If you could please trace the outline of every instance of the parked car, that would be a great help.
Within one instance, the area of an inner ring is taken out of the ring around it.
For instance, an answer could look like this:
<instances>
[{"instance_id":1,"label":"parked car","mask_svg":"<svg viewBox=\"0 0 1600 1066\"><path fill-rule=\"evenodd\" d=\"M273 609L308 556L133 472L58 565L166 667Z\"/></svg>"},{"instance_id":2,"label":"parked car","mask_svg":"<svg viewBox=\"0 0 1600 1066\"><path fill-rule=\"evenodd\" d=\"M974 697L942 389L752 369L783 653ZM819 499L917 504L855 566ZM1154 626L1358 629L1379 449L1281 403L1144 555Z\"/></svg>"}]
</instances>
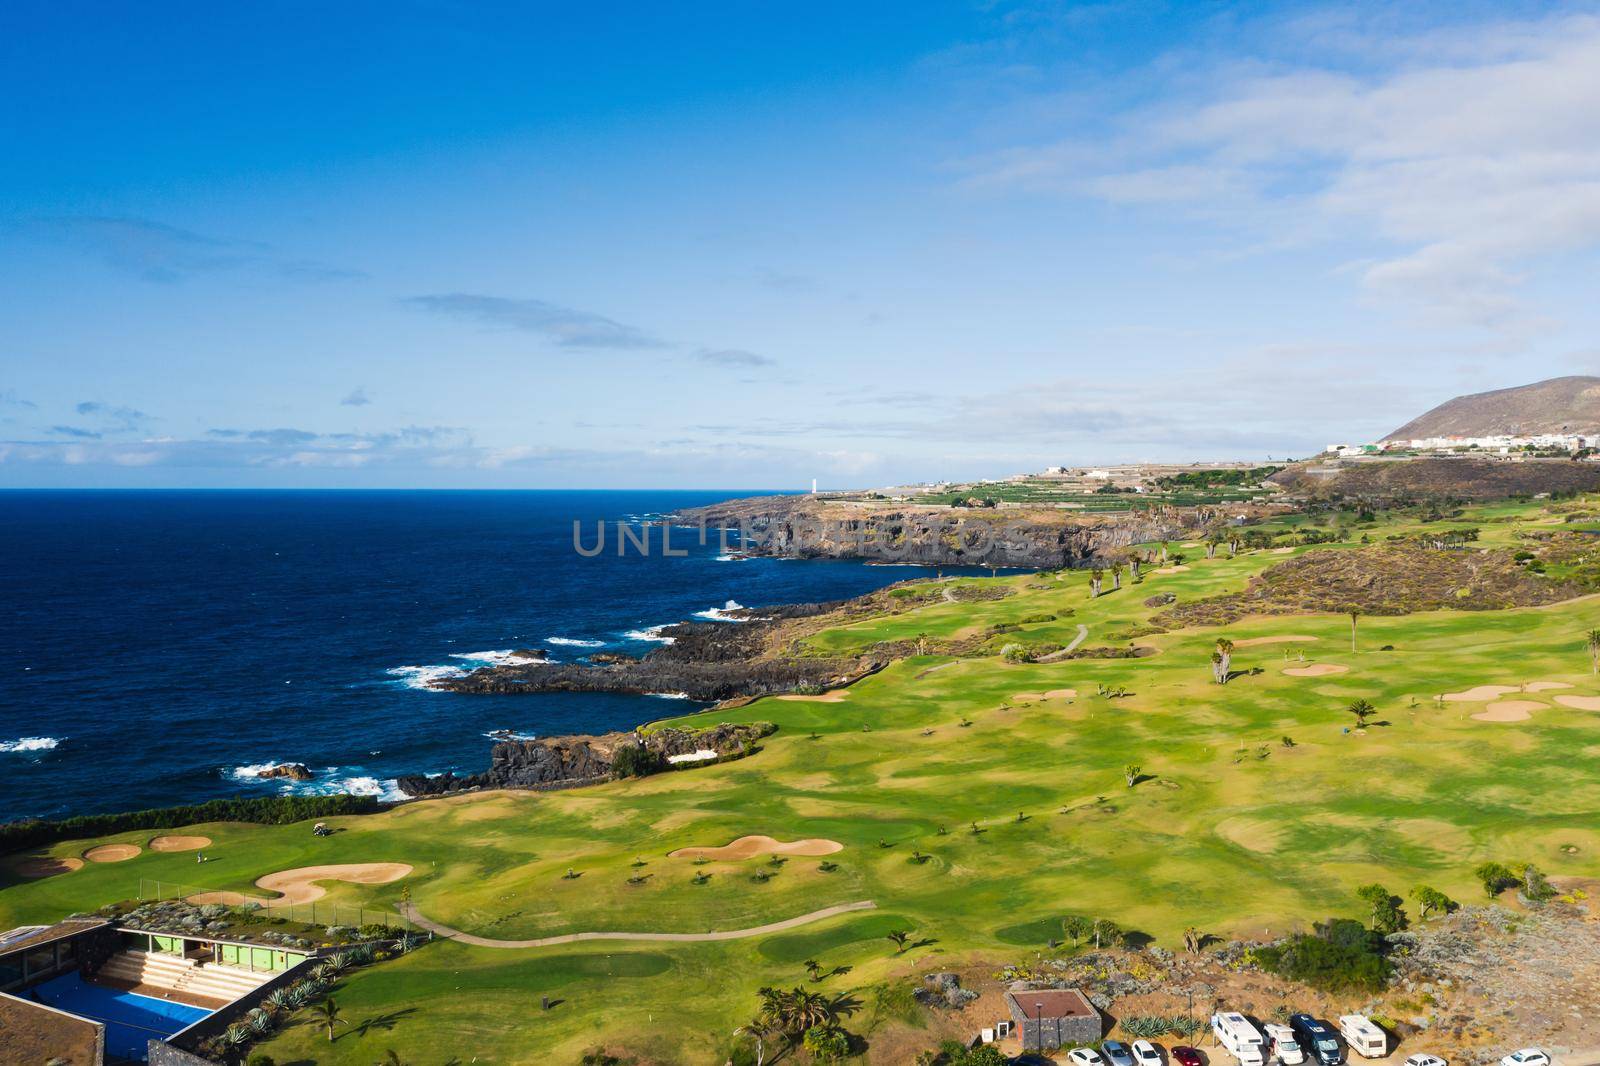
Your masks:
<instances>
[{"instance_id":1,"label":"parked car","mask_svg":"<svg viewBox=\"0 0 1600 1066\"><path fill-rule=\"evenodd\" d=\"M1344 1056L1333 1029L1327 1023L1303 1013L1289 1016L1289 1025L1302 1049L1320 1066L1343 1066Z\"/></svg>"},{"instance_id":2,"label":"parked car","mask_svg":"<svg viewBox=\"0 0 1600 1066\"><path fill-rule=\"evenodd\" d=\"M1425 1053L1417 1053L1409 1056L1404 1060L1404 1066L1448 1066L1446 1060L1438 1056Z\"/></svg>"},{"instance_id":3,"label":"parked car","mask_svg":"<svg viewBox=\"0 0 1600 1066\"><path fill-rule=\"evenodd\" d=\"M1192 1046L1180 1045L1171 1048L1171 1058L1181 1066L1204 1066L1205 1061L1201 1052Z\"/></svg>"},{"instance_id":4,"label":"parked car","mask_svg":"<svg viewBox=\"0 0 1600 1066\"><path fill-rule=\"evenodd\" d=\"M1076 1066L1105 1066L1104 1061L1098 1051L1092 1048L1073 1048L1068 1054L1068 1060Z\"/></svg>"},{"instance_id":5,"label":"parked car","mask_svg":"<svg viewBox=\"0 0 1600 1066\"><path fill-rule=\"evenodd\" d=\"M1113 1040L1107 1040L1102 1043L1101 1052L1111 1066L1135 1066L1135 1060L1127 1045L1119 1041Z\"/></svg>"},{"instance_id":6,"label":"parked car","mask_svg":"<svg viewBox=\"0 0 1600 1066\"><path fill-rule=\"evenodd\" d=\"M1163 1066L1162 1058L1158 1049L1149 1041L1142 1038L1133 1042L1131 1046L1132 1053L1136 1066Z\"/></svg>"},{"instance_id":7,"label":"parked car","mask_svg":"<svg viewBox=\"0 0 1600 1066\"><path fill-rule=\"evenodd\" d=\"M1503 1057L1500 1061L1502 1066L1551 1066L1551 1056L1540 1048L1525 1048L1513 1052Z\"/></svg>"}]
</instances>

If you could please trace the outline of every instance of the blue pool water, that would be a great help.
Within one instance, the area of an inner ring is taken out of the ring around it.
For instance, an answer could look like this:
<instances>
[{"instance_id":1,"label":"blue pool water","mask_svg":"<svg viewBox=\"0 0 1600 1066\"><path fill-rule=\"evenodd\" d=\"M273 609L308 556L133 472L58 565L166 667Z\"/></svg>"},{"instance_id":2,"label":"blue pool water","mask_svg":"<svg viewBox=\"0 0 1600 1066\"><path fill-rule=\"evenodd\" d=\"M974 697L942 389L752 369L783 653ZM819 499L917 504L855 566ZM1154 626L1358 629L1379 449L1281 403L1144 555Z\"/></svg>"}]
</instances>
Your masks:
<instances>
[{"instance_id":1,"label":"blue pool water","mask_svg":"<svg viewBox=\"0 0 1600 1066\"><path fill-rule=\"evenodd\" d=\"M74 973L54 979L31 990L31 994L40 1002L70 1013L104 1023L106 1028L106 1050L108 1055L139 1061L146 1060L146 1047L150 1039L165 1038L208 1016L211 1011L87 983Z\"/></svg>"}]
</instances>

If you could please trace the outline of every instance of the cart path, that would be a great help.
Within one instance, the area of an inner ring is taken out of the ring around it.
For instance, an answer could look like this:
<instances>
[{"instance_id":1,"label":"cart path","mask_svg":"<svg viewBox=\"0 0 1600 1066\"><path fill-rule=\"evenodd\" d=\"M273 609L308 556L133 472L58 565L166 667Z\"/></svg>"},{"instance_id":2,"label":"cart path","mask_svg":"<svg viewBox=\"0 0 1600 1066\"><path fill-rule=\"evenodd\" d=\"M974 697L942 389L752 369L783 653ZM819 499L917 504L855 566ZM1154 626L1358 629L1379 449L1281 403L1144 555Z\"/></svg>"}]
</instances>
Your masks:
<instances>
[{"instance_id":1,"label":"cart path","mask_svg":"<svg viewBox=\"0 0 1600 1066\"><path fill-rule=\"evenodd\" d=\"M1089 635L1089 628L1080 622L1077 626L1077 634L1069 644L1061 650L1039 658L1036 662L1043 663L1051 662L1065 657L1077 649Z\"/></svg>"},{"instance_id":2,"label":"cart path","mask_svg":"<svg viewBox=\"0 0 1600 1066\"><path fill-rule=\"evenodd\" d=\"M463 932L426 918L409 901L400 905L400 912L416 925L437 935L465 944L483 947L509 949L535 948L595 940L632 940L678 942L703 942L733 940L784 931L845 913L875 909L875 902L868 900L832 906L791 918L751 928L698 933L600 932L585 932L522 940L503 940L487 938Z\"/></svg>"}]
</instances>

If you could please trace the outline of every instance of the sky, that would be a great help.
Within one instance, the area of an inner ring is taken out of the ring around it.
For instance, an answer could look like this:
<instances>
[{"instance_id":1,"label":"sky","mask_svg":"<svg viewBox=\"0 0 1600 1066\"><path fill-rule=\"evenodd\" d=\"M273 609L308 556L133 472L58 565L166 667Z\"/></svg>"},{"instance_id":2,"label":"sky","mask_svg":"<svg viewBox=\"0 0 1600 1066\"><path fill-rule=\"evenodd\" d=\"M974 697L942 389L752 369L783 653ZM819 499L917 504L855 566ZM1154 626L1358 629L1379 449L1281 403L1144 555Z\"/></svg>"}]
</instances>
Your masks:
<instances>
[{"instance_id":1,"label":"sky","mask_svg":"<svg viewBox=\"0 0 1600 1066\"><path fill-rule=\"evenodd\" d=\"M837 488L1004 475L1053 465L1304 456L1331 442L1375 439L1451 395L1600 370L1600 6L1539 4L917 3L455 4L429 0L241 5L13 0L0 15L0 487L749 488Z\"/></svg>"}]
</instances>

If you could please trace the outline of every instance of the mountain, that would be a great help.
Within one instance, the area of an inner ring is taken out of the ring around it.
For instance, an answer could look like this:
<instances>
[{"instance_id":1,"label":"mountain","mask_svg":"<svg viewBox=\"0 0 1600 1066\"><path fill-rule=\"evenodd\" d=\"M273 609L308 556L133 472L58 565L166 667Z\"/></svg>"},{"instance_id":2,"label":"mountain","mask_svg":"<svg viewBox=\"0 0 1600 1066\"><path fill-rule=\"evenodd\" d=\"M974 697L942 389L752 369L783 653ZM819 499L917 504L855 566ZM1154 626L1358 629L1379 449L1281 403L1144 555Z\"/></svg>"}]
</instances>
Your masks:
<instances>
[{"instance_id":1,"label":"mountain","mask_svg":"<svg viewBox=\"0 0 1600 1066\"><path fill-rule=\"evenodd\" d=\"M1564 376L1527 385L1456 397L1438 406L1387 435L1385 440L1402 440L1449 436L1528 435L1546 433L1584 433L1600 431L1600 376Z\"/></svg>"}]
</instances>

